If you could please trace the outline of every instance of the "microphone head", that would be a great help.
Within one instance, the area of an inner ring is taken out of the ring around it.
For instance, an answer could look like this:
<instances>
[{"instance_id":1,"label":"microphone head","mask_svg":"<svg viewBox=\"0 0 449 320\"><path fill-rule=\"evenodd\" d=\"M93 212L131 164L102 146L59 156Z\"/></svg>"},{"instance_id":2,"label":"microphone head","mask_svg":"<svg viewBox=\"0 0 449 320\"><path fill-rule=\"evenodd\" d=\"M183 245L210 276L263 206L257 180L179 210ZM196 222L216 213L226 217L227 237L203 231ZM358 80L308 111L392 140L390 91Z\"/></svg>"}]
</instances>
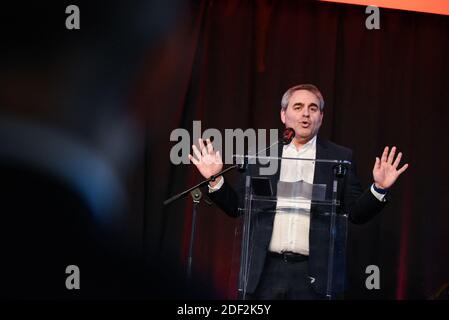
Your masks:
<instances>
[{"instance_id":1,"label":"microphone head","mask_svg":"<svg viewBox=\"0 0 449 320\"><path fill-rule=\"evenodd\" d=\"M293 139L295 135L295 133L294 129L288 127L284 129L282 136L280 140L282 144L286 145L290 143Z\"/></svg>"}]
</instances>

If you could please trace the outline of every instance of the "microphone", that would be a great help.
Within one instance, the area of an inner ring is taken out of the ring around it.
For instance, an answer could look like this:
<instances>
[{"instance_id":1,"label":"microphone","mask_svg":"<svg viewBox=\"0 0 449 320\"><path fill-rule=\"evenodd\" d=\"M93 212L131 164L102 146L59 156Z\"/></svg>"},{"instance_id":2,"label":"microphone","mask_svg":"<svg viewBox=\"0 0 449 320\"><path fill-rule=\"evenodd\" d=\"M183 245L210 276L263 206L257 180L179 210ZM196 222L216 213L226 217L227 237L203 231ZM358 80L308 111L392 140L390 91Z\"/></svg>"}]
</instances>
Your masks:
<instances>
[{"instance_id":1,"label":"microphone","mask_svg":"<svg viewBox=\"0 0 449 320\"><path fill-rule=\"evenodd\" d=\"M295 136L295 132L293 128L288 127L286 128L285 128L279 142L283 145L287 145L288 144L292 141Z\"/></svg>"}]
</instances>

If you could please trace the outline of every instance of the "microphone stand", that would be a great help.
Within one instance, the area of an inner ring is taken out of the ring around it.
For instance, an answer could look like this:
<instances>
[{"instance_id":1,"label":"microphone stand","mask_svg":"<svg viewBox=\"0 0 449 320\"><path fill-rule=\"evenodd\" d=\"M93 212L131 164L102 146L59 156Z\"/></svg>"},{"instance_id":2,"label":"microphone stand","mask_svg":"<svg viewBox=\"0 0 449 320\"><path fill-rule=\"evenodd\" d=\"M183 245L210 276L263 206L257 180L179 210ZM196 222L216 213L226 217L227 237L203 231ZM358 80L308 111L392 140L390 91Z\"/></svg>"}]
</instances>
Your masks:
<instances>
[{"instance_id":1,"label":"microphone stand","mask_svg":"<svg viewBox=\"0 0 449 320\"><path fill-rule=\"evenodd\" d=\"M185 195L198 188L200 188L206 185L210 182L216 180L216 178L228 172L229 171L241 166L241 164L236 164L223 170L215 175L213 175L209 178L186 190L178 194L177 194L166 200L163 203L164 206L169 204L174 201L185 196Z\"/></svg>"},{"instance_id":2,"label":"microphone stand","mask_svg":"<svg viewBox=\"0 0 449 320\"><path fill-rule=\"evenodd\" d=\"M187 264L187 269L186 271L188 284L189 282L190 284L192 273L193 249L195 236L195 232L197 212L197 207L201 199L202 195L200 188L208 184L212 181L214 181L220 176L236 168L243 169L245 164L237 164L229 167L203 181L184 191L171 197L163 202L164 207L165 206L185 196L189 193L191 194L193 202L192 207L192 220L191 233L189 241L189 246Z\"/></svg>"}]
</instances>

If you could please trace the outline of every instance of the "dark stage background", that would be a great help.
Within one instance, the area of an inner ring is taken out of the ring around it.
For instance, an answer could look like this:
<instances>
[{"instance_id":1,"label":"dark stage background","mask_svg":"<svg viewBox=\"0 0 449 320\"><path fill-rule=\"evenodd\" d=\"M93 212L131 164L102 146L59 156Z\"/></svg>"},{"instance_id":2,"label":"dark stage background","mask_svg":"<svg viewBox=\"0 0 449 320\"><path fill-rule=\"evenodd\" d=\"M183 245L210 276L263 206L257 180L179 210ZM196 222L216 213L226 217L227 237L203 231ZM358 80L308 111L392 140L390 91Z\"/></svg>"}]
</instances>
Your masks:
<instances>
[{"instance_id":1,"label":"dark stage background","mask_svg":"<svg viewBox=\"0 0 449 320\"><path fill-rule=\"evenodd\" d=\"M381 9L380 30L366 30L365 7L306 1L120 1L78 2L81 13L81 30L68 30L64 28L66 3L6 7L1 16L2 47L0 71L2 214L2 298L137 298L175 298L180 297L235 298L238 264L236 230L241 222L202 202L199 208L194 256L194 290L183 283L191 222L191 202L188 197L164 208L162 201L202 179L192 165L172 165L169 154L176 142L170 141L170 133L178 127L192 131L192 122L200 119L202 129L249 128L279 128L280 97L289 86L311 82L320 88L325 98L325 116L320 135L354 150L362 183L368 187L375 158L387 145L399 147L410 167L391 191L391 201L381 215L365 225L350 227L349 262L350 299L429 299L449 282L449 208L447 203L449 172L447 165L449 106L449 16ZM65 290L65 265L79 264L84 288L78 292ZM365 289L365 267L373 263L381 267L381 290Z\"/></svg>"}]
</instances>

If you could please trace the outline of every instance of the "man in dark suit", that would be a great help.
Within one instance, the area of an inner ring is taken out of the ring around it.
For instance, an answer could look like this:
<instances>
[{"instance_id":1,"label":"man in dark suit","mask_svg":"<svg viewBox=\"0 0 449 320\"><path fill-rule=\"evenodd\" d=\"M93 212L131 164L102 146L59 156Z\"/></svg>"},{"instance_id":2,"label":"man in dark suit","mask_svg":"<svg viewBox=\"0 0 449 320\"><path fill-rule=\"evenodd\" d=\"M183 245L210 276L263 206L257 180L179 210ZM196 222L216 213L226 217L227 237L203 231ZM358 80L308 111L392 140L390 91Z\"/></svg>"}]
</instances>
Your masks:
<instances>
[{"instance_id":1,"label":"man in dark suit","mask_svg":"<svg viewBox=\"0 0 449 320\"><path fill-rule=\"evenodd\" d=\"M253 247L246 290L249 298L260 299L321 299L326 292L327 270L327 244L329 237L322 216L324 208L317 205L310 205L310 215L284 215L280 214L264 215L252 232L252 243ZM324 100L321 93L314 85L304 84L289 88L282 98L280 116L285 127L294 128L295 136L292 142L271 155L287 158L330 159L350 161L352 164L344 178L340 182L339 198L343 212L347 213L351 222L358 224L365 223L378 213L386 205L386 192L407 168L408 164L398 168L403 153L399 153L395 159L396 146L390 150L386 146L381 158L376 158L373 170L373 183L369 189L363 190L356 173L356 168L351 150L317 137L324 113ZM276 194L277 181L288 182L303 181L310 184L325 184L332 187L333 175L327 164L310 161L299 162L285 159L279 163L277 172L269 178ZM234 190L221 176L209 184L209 197L229 215L235 217L240 215L244 193L241 182ZM202 175L207 178L220 172L223 166L220 154L214 151L209 139L205 143L200 139L199 143L200 149L193 145L194 157L189 155L190 160L194 163ZM258 175L259 166L250 166L248 174L252 176ZM326 188L326 199L330 198L331 188Z\"/></svg>"}]
</instances>

